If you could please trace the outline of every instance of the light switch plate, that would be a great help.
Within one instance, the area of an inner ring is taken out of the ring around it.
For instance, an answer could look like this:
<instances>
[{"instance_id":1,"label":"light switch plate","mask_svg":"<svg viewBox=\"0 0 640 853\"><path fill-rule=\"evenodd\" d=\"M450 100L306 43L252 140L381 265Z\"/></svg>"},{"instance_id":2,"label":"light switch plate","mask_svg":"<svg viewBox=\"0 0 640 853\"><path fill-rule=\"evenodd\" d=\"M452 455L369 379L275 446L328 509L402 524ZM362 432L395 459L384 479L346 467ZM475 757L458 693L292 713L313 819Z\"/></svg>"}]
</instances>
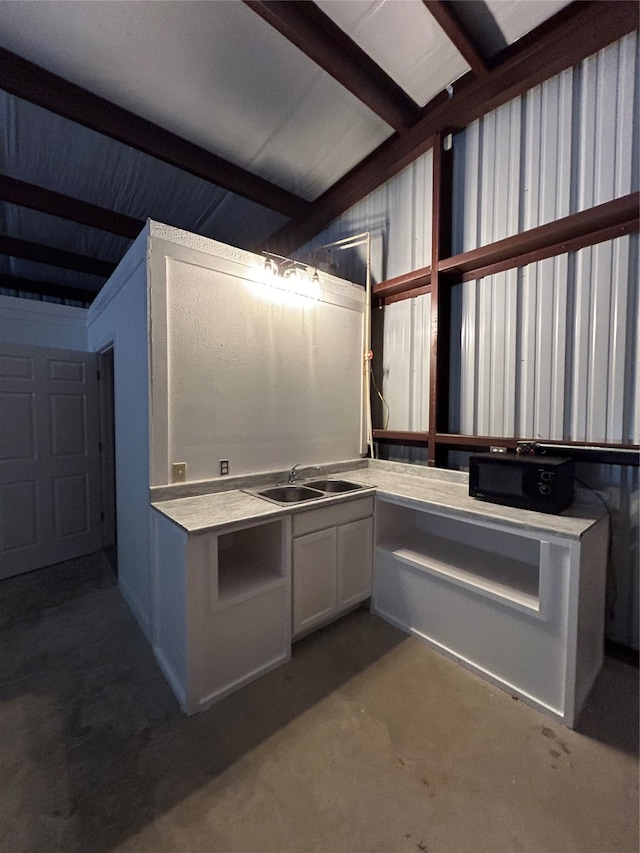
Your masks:
<instances>
[{"instance_id":1,"label":"light switch plate","mask_svg":"<svg viewBox=\"0 0 640 853\"><path fill-rule=\"evenodd\" d=\"M181 482L185 482L186 478L186 463L172 463L172 482L177 483Z\"/></svg>"}]
</instances>

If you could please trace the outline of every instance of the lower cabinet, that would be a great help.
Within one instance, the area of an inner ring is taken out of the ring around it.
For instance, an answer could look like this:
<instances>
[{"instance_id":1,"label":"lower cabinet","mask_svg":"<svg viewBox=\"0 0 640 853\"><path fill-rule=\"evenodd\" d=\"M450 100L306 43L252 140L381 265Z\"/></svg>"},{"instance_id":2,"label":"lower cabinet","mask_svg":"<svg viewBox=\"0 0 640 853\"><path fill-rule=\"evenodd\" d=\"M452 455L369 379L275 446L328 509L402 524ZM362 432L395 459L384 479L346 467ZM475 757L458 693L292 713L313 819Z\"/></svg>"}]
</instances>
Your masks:
<instances>
[{"instance_id":1,"label":"lower cabinet","mask_svg":"<svg viewBox=\"0 0 640 853\"><path fill-rule=\"evenodd\" d=\"M189 715L200 711L290 658L291 595L289 555L290 517L213 532L189 534L156 513L154 517L153 647L155 655L183 709Z\"/></svg>"},{"instance_id":2,"label":"lower cabinet","mask_svg":"<svg viewBox=\"0 0 640 853\"><path fill-rule=\"evenodd\" d=\"M602 665L608 530L606 516L594 523L585 522L580 535L569 536L544 528L545 517L539 514L539 528L516 528L485 518L448 516L445 507L412 508L378 497L373 612L411 634L572 728Z\"/></svg>"},{"instance_id":3,"label":"lower cabinet","mask_svg":"<svg viewBox=\"0 0 640 853\"><path fill-rule=\"evenodd\" d=\"M292 558L293 608L292 623L294 639L309 632L370 597L372 590L373 530L373 498L368 498L314 510L309 510L294 516Z\"/></svg>"}]
</instances>

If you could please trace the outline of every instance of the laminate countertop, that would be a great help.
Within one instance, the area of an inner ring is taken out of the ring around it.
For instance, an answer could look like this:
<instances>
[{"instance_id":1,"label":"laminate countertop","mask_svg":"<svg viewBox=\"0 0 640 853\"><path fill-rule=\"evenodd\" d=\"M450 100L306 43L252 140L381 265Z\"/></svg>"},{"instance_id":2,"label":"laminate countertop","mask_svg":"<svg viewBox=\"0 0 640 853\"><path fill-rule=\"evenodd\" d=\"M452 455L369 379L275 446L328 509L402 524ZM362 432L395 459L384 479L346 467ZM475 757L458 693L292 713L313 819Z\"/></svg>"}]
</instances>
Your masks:
<instances>
[{"instance_id":1,"label":"laminate countertop","mask_svg":"<svg viewBox=\"0 0 640 853\"><path fill-rule=\"evenodd\" d=\"M348 480L369 487L355 492L329 495L320 499L294 505L278 505L239 489L154 502L150 506L189 533L202 533L248 522L265 520L351 500L375 493L382 499L422 511L432 511L476 523L495 523L521 530L579 540L589 528L604 516L604 509L592 503L577 503L560 514L548 514L499 505L472 498L468 493L468 479L465 473L369 459L368 466L332 473L331 478Z\"/></svg>"}]
</instances>

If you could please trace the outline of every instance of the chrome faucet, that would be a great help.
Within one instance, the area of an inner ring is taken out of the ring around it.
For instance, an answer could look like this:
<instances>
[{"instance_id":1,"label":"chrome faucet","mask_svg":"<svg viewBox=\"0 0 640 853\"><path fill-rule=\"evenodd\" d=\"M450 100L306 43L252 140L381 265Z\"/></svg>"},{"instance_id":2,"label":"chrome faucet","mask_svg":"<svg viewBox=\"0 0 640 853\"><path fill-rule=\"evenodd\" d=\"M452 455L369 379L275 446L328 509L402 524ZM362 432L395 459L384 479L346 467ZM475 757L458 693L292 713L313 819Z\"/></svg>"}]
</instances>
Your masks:
<instances>
[{"instance_id":1,"label":"chrome faucet","mask_svg":"<svg viewBox=\"0 0 640 853\"><path fill-rule=\"evenodd\" d=\"M288 473L287 483L291 484L295 483L296 477L300 472L302 470L311 470L320 471L320 468L317 466L307 466L300 469L300 464L295 464Z\"/></svg>"}]
</instances>

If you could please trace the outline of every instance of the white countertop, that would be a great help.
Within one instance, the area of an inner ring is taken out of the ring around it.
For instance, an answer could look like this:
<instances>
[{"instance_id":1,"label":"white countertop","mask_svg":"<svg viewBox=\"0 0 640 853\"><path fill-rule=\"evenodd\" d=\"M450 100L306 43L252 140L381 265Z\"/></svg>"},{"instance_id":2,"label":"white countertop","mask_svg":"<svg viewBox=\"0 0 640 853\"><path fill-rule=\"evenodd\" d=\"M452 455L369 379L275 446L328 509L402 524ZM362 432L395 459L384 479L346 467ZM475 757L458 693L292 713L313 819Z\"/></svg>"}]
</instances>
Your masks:
<instances>
[{"instance_id":1,"label":"white countertop","mask_svg":"<svg viewBox=\"0 0 640 853\"><path fill-rule=\"evenodd\" d=\"M418 509L445 511L447 515L477 522L495 522L519 529L578 539L605 513L596 506L575 504L560 514L546 514L493 504L473 498L468 495L467 475L459 472L373 460L369 460L369 467L346 470L330 476L374 487L380 498ZM354 499L373 493L373 489L335 495L295 505L278 505L236 489L151 503L152 507L189 533L199 533L245 522L257 521L271 517L277 517Z\"/></svg>"},{"instance_id":2,"label":"white countertop","mask_svg":"<svg viewBox=\"0 0 640 853\"><path fill-rule=\"evenodd\" d=\"M279 517L323 506L352 500L375 493L375 489L371 488L348 493L331 494L326 497L293 505L279 505L239 490L233 490L152 503L152 507L180 526L189 533L199 533L243 522L259 521L266 518ZM333 478L340 479L341 475Z\"/></svg>"},{"instance_id":3,"label":"white countertop","mask_svg":"<svg viewBox=\"0 0 640 853\"><path fill-rule=\"evenodd\" d=\"M378 497L418 509L446 510L448 515L478 522L495 522L520 529L559 535L567 538L578 539L597 521L605 514L604 508L591 504L576 504L559 514L550 514L520 509L486 502L469 496L467 475L458 482L436 476L439 469L423 469L424 474L406 474L407 465L397 465L402 471L395 472L386 467L395 463L384 463L385 468L372 467L353 471L345 471L341 476L354 482L366 483L376 487Z\"/></svg>"}]
</instances>

